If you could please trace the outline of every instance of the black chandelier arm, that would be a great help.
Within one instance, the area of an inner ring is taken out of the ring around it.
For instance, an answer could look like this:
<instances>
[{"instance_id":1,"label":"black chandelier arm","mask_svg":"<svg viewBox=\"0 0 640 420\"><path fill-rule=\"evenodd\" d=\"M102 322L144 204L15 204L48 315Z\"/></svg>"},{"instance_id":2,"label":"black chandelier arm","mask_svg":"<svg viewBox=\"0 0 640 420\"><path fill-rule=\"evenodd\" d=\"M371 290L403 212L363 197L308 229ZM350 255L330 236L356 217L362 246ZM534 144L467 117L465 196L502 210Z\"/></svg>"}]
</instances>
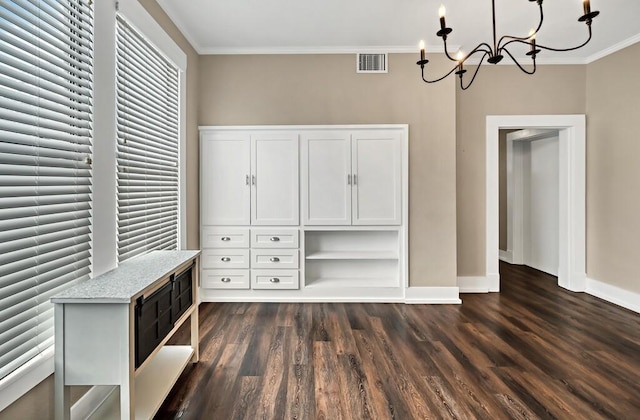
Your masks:
<instances>
[{"instance_id":1,"label":"black chandelier arm","mask_svg":"<svg viewBox=\"0 0 640 420\"><path fill-rule=\"evenodd\" d=\"M479 52L480 52L484 53L482 59L481 57L481 62L487 55L491 56L493 53L491 46L484 42L478 45L472 50L460 61L456 59L455 61L459 64L464 64L467 60L469 58L475 54Z\"/></svg>"},{"instance_id":2,"label":"black chandelier arm","mask_svg":"<svg viewBox=\"0 0 640 420\"><path fill-rule=\"evenodd\" d=\"M465 58L462 62L463 63L471 56L479 52L483 52L480 62L479 62L469 85L472 83L475 77L479 70L480 66L486 57L491 54L491 50L486 50L481 47L491 48L485 43L481 43L472 50ZM421 65L422 75L422 80L427 83L435 83L440 81L444 79L456 71L460 69L460 63L457 63L451 70L441 77L437 79L433 80L429 80L425 79L424 72L424 64ZM467 87L463 87L463 90L469 86L467 84ZM459 60L453 60L457 62Z\"/></svg>"},{"instance_id":3,"label":"black chandelier arm","mask_svg":"<svg viewBox=\"0 0 640 420\"><path fill-rule=\"evenodd\" d=\"M477 52L484 52L492 56L492 47L485 42L478 44L471 52L470 51L462 61L463 63L468 58ZM444 52L447 58L451 61L459 62L459 60L453 57L449 54L446 41L446 37L443 38L444 48ZM481 48L486 46L486 49Z\"/></svg>"},{"instance_id":4,"label":"black chandelier arm","mask_svg":"<svg viewBox=\"0 0 640 420\"><path fill-rule=\"evenodd\" d=\"M484 53L474 72L472 77L468 84L465 87L463 84L463 78L461 73L460 77L460 86L462 90L465 90L469 88L475 79L484 60L490 53L484 51Z\"/></svg>"},{"instance_id":5,"label":"black chandelier arm","mask_svg":"<svg viewBox=\"0 0 640 420\"><path fill-rule=\"evenodd\" d=\"M518 37L507 35L503 35L500 39L498 43L498 51L507 46L511 41L508 42L501 46L504 40L508 39L509 40L516 41L514 40L526 41L530 40L531 37L537 35L542 26L544 17L542 2L539 2L540 19L537 27L534 32L526 37Z\"/></svg>"},{"instance_id":6,"label":"black chandelier arm","mask_svg":"<svg viewBox=\"0 0 640 420\"><path fill-rule=\"evenodd\" d=\"M536 67L535 54L532 55L533 63L533 68L532 70L528 70L521 65L517 60L507 49L503 47L502 51L506 52L519 69L525 73L531 75L535 73L536 71ZM526 42L522 42L525 43L526 45Z\"/></svg>"},{"instance_id":7,"label":"black chandelier arm","mask_svg":"<svg viewBox=\"0 0 640 420\"><path fill-rule=\"evenodd\" d=\"M490 45L486 43L483 42L477 46L470 52L466 55L466 56L462 61L463 63L471 56L478 52L482 52L491 56L493 52ZM482 61L485 57L483 55ZM486 49L485 49L481 47L486 47Z\"/></svg>"},{"instance_id":8,"label":"black chandelier arm","mask_svg":"<svg viewBox=\"0 0 640 420\"><path fill-rule=\"evenodd\" d=\"M440 81L444 79L453 73L458 67L456 66L450 71L443 76L437 79L433 80L429 80L425 79L424 72L424 66L421 66L422 70L422 80L427 83L435 83Z\"/></svg>"},{"instance_id":9,"label":"black chandelier arm","mask_svg":"<svg viewBox=\"0 0 640 420\"><path fill-rule=\"evenodd\" d=\"M583 47L589 43L592 37L592 31L590 23L591 22L587 23L588 31L588 36L587 40L583 42L583 43L577 46L569 48L555 48L542 45L536 43L536 47L542 49L557 52L566 52L576 50Z\"/></svg>"},{"instance_id":10,"label":"black chandelier arm","mask_svg":"<svg viewBox=\"0 0 640 420\"><path fill-rule=\"evenodd\" d=\"M448 51L446 38L448 37L444 36L443 37L444 51L445 55L449 60L453 61L457 61L455 58L451 57L451 56Z\"/></svg>"}]
</instances>

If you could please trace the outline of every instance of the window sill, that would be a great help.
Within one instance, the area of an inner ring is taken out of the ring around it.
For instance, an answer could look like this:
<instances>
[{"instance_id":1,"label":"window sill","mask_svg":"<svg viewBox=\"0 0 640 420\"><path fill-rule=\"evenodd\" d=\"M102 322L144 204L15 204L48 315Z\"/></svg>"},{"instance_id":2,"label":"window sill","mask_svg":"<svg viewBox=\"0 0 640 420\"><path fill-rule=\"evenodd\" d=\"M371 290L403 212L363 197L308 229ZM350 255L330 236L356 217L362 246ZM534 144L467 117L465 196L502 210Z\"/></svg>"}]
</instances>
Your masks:
<instances>
[{"instance_id":1,"label":"window sill","mask_svg":"<svg viewBox=\"0 0 640 420\"><path fill-rule=\"evenodd\" d=\"M54 373L54 346L52 345L28 362L1 380L0 381L0 411L3 410L21 397L49 376Z\"/></svg>"}]
</instances>

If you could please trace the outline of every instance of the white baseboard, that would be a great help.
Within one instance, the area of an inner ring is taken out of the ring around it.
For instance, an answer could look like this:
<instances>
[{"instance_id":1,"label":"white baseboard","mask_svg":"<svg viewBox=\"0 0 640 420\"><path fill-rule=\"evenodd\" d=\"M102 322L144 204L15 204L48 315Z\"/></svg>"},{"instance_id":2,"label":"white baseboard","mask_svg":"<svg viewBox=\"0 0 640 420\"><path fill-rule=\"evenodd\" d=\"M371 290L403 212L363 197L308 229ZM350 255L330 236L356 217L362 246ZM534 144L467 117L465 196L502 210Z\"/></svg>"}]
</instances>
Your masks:
<instances>
[{"instance_id":1,"label":"white baseboard","mask_svg":"<svg viewBox=\"0 0 640 420\"><path fill-rule=\"evenodd\" d=\"M487 277L479 276L464 276L456 278L460 293L489 293L489 282Z\"/></svg>"},{"instance_id":2,"label":"white baseboard","mask_svg":"<svg viewBox=\"0 0 640 420\"><path fill-rule=\"evenodd\" d=\"M500 260L511 264L513 260L513 254L512 250L501 250L500 248L499 253L499 258Z\"/></svg>"},{"instance_id":3,"label":"white baseboard","mask_svg":"<svg viewBox=\"0 0 640 420\"><path fill-rule=\"evenodd\" d=\"M462 302L459 296L459 287L410 287L406 289L405 298L405 304L461 304Z\"/></svg>"},{"instance_id":4,"label":"white baseboard","mask_svg":"<svg viewBox=\"0 0 640 420\"><path fill-rule=\"evenodd\" d=\"M500 274L498 273L488 273L486 277L487 277L488 285L489 292L499 292L500 290Z\"/></svg>"},{"instance_id":5,"label":"white baseboard","mask_svg":"<svg viewBox=\"0 0 640 420\"><path fill-rule=\"evenodd\" d=\"M620 306L640 314L640 293L630 291L596 280L587 277L585 292L609 302Z\"/></svg>"},{"instance_id":6,"label":"white baseboard","mask_svg":"<svg viewBox=\"0 0 640 420\"><path fill-rule=\"evenodd\" d=\"M93 386L70 408L70 417L72 420L81 419L87 419L101 406L116 388L115 386Z\"/></svg>"}]
</instances>

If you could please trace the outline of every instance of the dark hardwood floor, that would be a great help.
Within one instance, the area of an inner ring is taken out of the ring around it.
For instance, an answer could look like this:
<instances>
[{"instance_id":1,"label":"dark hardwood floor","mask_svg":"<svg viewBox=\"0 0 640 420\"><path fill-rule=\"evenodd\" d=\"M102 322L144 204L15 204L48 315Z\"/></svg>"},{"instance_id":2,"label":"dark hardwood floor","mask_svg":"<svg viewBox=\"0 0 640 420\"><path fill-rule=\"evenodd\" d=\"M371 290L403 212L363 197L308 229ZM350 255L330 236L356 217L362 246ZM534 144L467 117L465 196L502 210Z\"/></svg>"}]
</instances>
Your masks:
<instances>
[{"instance_id":1,"label":"dark hardwood floor","mask_svg":"<svg viewBox=\"0 0 640 420\"><path fill-rule=\"evenodd\" d=\"M597 419L601 418L640 419L640 316L585 294L570 293L558 287L556 278L529 268L501 264L501 294L463 294L463 305L343 304L201 304L201 362L185 371L156 417L160 419L464 419Z\"/></svg>"}]
</instances>

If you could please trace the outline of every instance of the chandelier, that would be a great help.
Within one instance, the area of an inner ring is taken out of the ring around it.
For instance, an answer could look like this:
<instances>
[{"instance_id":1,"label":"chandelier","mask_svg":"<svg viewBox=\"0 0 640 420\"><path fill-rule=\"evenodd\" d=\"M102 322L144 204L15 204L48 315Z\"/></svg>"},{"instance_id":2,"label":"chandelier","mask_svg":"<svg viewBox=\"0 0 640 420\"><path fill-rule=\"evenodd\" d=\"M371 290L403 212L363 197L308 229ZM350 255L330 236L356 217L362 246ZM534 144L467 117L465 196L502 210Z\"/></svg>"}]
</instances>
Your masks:
<instances>
[{"instance_id":1,"label":"chandelier","mask_svg":"<svg viewBox=\"0 0 640 420\"><path fill-rule=\"evenodd\" d=\"M539 7L540 18L537 28L531 30L528 36L520 37L504 35L498 40L496 34L496 23L495 0L492 0L493 34L493 46L485 42L479 44L466 55L459 50L456 59L452 57L447 48L447 37L454 30L446 26L445 19L445 8L442 4L439 9L440 23L440 29L436 35L442 38L444 46L444 53L449 60L456 62L455 66L448 72L441 77L433 80L426 80L424 68L428 61L425 56L424 40L420 42L420 59L417 63L421 68L423 82L434 83L442 80L454 73L459 76L461 89L465 90L472 84L484 60L492 64L497 64L504 58L504 54L508 55L522 72L529 74L534 74L536 70L536 56L543 50L563 52L576 50L586 45L591 39L592 35L591 24L593 19L599 15L599 11L591 11L590 0L583 0L583 15L577 20L586 24L588 31L588 38L580 45L569 48L554 48L537 44L535 38L542 25L544 16L543 11L542 0L528 0L532 2L536 1ZM533 68L527 69L521 65L506 47L512 45L521 44L528 45L531 49L525 54L532 59ZM468 84L464 83L463 76L467 71L464 67L465 62L473 55L480 55L480 60Z\"/></svg>"}]
</instances>

